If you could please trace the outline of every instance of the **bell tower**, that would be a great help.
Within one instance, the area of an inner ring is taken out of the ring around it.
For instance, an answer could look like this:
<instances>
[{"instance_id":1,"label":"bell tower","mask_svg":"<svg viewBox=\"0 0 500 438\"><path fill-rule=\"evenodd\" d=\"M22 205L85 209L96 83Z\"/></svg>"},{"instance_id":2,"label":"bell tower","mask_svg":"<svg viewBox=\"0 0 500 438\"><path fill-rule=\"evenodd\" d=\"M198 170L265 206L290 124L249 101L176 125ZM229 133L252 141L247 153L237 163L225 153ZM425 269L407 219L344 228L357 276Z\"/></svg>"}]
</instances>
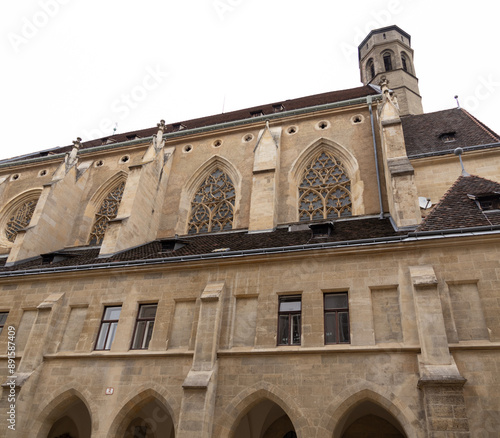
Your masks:
<instances>
[{"instance_id":1,"label":"bell tower","mask_svg":"<svg viewBox=\"0 0 500 438\"><path fill-rule=\"evenodd\" d=\"M395 92L400 110L400 115L415 114L423 114L423 108L413 61L414 55L411 45L411 36L397 26L393 25L383 28L372 30L358 47L359 63L362 84L379 85L384 76L387 80L390 88Z\"/></svg>"}]
</instances>

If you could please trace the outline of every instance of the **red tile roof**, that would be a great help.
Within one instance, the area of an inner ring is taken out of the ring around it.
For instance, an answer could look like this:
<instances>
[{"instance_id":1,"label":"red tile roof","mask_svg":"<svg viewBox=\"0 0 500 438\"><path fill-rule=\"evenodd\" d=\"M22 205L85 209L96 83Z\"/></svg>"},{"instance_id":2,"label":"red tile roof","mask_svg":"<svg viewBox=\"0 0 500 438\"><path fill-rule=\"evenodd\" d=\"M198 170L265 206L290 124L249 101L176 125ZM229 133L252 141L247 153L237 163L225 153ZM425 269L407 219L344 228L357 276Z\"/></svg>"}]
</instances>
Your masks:
<instances>
[{"instance_id":1,"label":"red tile roof","mask_svg":"<svg viewBox=\"0 0 500 438\"><path fill-rule=\"evenodd\" d=\"M274 248L282 248L285 253L287 247L312 245L333 242L339 242L396 237L398 236L388 219L368 218L362 219L336 221L330 237L313 237L311 230L289 231L287 227L278 229L273 232L257 233L249 233L245 231L226 233L216 233L184 236L176 241L185 245L174 251L162 249L162 243L158 240L146 244L120 253L108 258L98 258L99 248L92 248L77 250L57 251L58 255L66 254L68 258L48 264L43 264L43 258L41 257L10 267L0 267L0 272L36 269L50 267L79 266L89 264L104 264L112 262L192 256L207 254L215 254L213 250L227 249L231 251L237 251L260 250ZM45 254L44 259L50 259Z\"/></svg>"},{"instance_id":2,"label":"red tile roof","mask_svg":"<svg viewBox=\"0 0 500 438\"><path fill-rule=\"evenodd\" d=\"M500 184L477 176L461 176L445 194L438 204L434 208L424 220L416 231L432 231L485 226L500 225L500 213L495 211L483 211L475 200L467 195L477 196L495 193L500 194Z\"/></svg>"},{"instance_id":3,"label":"red tile roof","mask_svg":"<svg viewBox=\"0 0 500 438\"><path fill-rule=\"evenodd\" d=\"M417 115L407 115L401 117L407 153L410 158L424 154L440 154L451 153L455 148L490 144L500 142L500 136L480 122L466 111L462 109L457 108L430 113ZM443 135L450 134L454 135L455 141L445 141Z\"/></svg>"}]
</instances>

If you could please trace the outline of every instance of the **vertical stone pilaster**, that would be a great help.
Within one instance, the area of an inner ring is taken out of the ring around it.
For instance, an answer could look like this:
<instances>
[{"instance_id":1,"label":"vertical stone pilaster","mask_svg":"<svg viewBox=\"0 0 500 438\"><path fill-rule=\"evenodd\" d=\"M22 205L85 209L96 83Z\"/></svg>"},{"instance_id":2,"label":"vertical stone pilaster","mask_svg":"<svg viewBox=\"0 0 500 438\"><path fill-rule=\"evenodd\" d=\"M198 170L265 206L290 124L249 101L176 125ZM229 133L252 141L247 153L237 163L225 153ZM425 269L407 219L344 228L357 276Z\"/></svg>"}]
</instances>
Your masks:
<instances>
[{"instance_id":1,"label":"vertical stone pilaster","mask_svg":"<svg viewBox=\"0 0 500 438\"><path fill-rule=\"evenodd\" d=\"M36 394L36 389L41 372L41 365L44 359L44 354L56 352L61 328L59 322L59 311L64 299L64 293L50 295L37 308L38 312L34 323L31 329L29 337L16 373L17 377L16 383L19 387L18 398L18 404L19 408L17 414L19 430L23 430L29 422L29 407Z\"/></svg>"},{"instance_id":2,"label":"vertical stone pilaster","mask_svg":"<svg viewBox=\"0 0 500 438\"><path fill-rule=\"evenodd\" d=\"M259 139L254 151L254 160L251 201L250 208L249 231L271 231L277 226L278 198L279 162L279 142L281 134L281 128L270 128L266 123L266 127L260 132Z\"/></svg>"},{"instance_id":3,"label":"vertical stone pilaster","mask_svg":"<svg viewBox=\"0 0 500 438\"><path fill-rule=\"evenodd\" d=\"M428 433L430 438L469 438L469 433L468 421L463 393L463 387L467 380L461 375L449 350L445 327L444 318L438 288L438 282L432 266L425 265L410 267L418 330L421 348L421 355L419 359L419 366L420 378L417 387L422 390Z\"/></svg>"},{"instance_id":4,"label":"vertical stone pilaster","mask_svg":"<svg viewBox=\"0 0 500 438\"><path fill-rule=\"evenodd\" d=\"M465 383L465 379L453 383L447 380L439 381L426 381L421 379L419 382L419 387L423 392L424 406L426 418L428 434L429 438L470 438L468 421L463 393L463 386Z\"/></svg>"},{"instance_id":5,"label":"vertical stone pilaster","mask_svg":"<svg viewBox=\"0 0 500 438\"><path fill-rule=\"evenodd\" d=\"M225 286L223 282L208 283L201 296L201 300L195 349L192 366L183 384L184 393L182 400L177 434L177 438L211 438L213 422L213 415L215 407L215 400L217 385L217 352L222 322L222 304Z\"/></svg>"}]
</instances>

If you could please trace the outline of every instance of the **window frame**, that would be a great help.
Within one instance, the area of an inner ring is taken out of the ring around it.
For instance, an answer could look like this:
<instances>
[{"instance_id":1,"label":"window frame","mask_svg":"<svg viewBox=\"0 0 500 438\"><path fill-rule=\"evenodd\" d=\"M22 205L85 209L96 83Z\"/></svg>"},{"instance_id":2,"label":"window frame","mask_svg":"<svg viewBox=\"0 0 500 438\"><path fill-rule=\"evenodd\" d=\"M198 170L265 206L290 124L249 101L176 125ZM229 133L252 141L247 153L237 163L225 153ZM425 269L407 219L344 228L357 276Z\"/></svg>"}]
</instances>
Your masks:
<instances>
[{"instance_id":1,"label":"window frame","mask_svg":"<svg viewBox=\"0 0 500 438\"><path fill-rule=\"evenodd\" d=\"M144 303L139 305L132 338L131 343L130 350L148 350L149 346L153 333L156 316L158 308L158 303ZM142 339L140 343L141 347L134 347L134 346L138 332L138 327L140 322L146 322L146 328L142 335ZM155 306L155 315L152 317L141 317L141 310L147 307L152 307L150 306ZM147 340L149 330L151 329L151 334ZM149 329L149 323L152 322L152 327ZM143 345L148 340L146 346Z\"/></svg>"},{"instance_id":2,"label":"window frame","mask_svg":"<svg viewBox=\"0 0 500 438\"><path fill-rule=\"evenodd\" d=\"M9 313L8 311L3 311L1 312L0 313L0 334L1 334L6 323ZM2 322L2 316L5 315L5 321Z\"/></svg>"},{"instance_id":3,"label":"window frame","mask_svg":"<svg viewBox=\"0 0 500 438\"><path fill-rule=\"evenodd\" d=\"M283 295L279 297L278 301L277 342L277 346L301 346L302 326L302 295ZM288 316L287 329L287 343L280 343L281 323L281 316ZM293 316L297 316L295 315L299 315L299 322L298 326L299 336L299 342L294 344L293 339ZM300 310L291 310L281 311L281 304L288 302L300 302Z\"/></svg>"},{"instance_id":4,"label":"window frame","mask_svg":"<svg viewBox=\"0 0 500 438\"><path fill-rule=\"evenodd\" d=\"M328 292L323 294L324 323L324 341L325 345L350 344L350 335L351 333L350 328L349 305L349 296L347 290L342 292ZM328 296L334 296L334 295L338 296L345 295L346 301L346 307L337 307L327 308L327 304L326 302ZM335 314L335 342L329 342L327 339L327 315L332 315L330 314ZM348 341L340 341L340 326L339 313L347 313L347 323L348 331L347 335Z\"/></svg>"},{"instance_id":5,"label":"window frame","mask_svg":"<svg viewBox=\"0 0 500 438\"><path fill-rule=\"evenodd\" d=\"M98 333L94 350L97 351L107 351L111 350L116 334L117 328L121 314L122 306L121 304L117 305L109 305L104 307L104 308ZM117 308L121 309L117 319L106 319L106 312L111 309L115 309ZM105 324L108 324L103 344L103 348L98 348L101 335L103 328ZM112 338L109 344L109 348L105 348L108 344L108 339L110 332L113 332ZM114 323L115 325L114 331L110 330L113 326Z\"/></svg>"}]
</instances>

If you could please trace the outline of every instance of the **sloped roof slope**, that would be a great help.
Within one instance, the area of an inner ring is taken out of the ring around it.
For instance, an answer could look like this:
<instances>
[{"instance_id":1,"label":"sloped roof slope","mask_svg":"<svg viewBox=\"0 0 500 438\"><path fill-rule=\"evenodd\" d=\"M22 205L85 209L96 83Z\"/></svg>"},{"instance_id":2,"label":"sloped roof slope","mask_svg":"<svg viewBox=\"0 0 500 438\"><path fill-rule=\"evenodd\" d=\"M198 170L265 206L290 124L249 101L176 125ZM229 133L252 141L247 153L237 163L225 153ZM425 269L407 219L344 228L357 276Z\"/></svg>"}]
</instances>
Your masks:
<instances>
[{"instance_id":1,"label":"sloped roof slope","mask_svg":"<svg viewBox=\"0 0 500 438\"><path fill-rule=\"evenodd\" d=\"M439 202L424 220L416 231L430 231L487 226L500 225L500 211L497 210L483 211L474 198L496 193L500 194L500 184L496 182L476 176L460 176Z\"/></svg>"},{"instance_id":2,"label":"sloped roof slope","mask_svg":"<svg viewBox=\"0 0 500 438\"><path fill-rule=\"evenodd\" d=\"M78 266L92 264L102 264L138 260L196 256L201 255L238 251L259 250L274 248L282 248L283 253L293 246L303 246L326 243L398 237L389 219L367 218L347 220L335 222L332 232L328 237L314 237L310 229L289 232L289 227L279 228L273 232L259 233L249 233L245 230L226 233L215 233L183 236L178 239L166 239L166 241L181 243L177 250L165 249L160 239L123 252L107 258L99 258L99 248L69 249L56 254L66 254L67 258L59 259L49 264L45 264L42 257L8 267L3 266L5 259L0 262L0 273L8 271L29 270L50 267Z\"/></svg>"},{"instance_id":3,"label":"sloped roof slope","mask_svg":"<svg viewBox=\"0 0 500 438\"><path fill-rule=\"evenodd\" d=\"M465 110L460 108L456 108L424 114L401 116L407 154L410 158L425 154L444 154L451 153L455 148L459 147L463 148L468 146L487 145L500 142L500 136L479 121ZM450 134L455 137L453 141L446 141L446 137Z\"/></svg>"},{"instance_id":4,"label":"sloped roof slope","mask_svg":"<svg viewBox=\"0 0 500 438\"><path fill-rule=\"evenodd\" d=\"M359 87L323 93L299 98L286 100L239 110L168 124L165 133L170 133L178 130L180 124L183 130L203 127L252 118L257 113L261 113L264 115L270 115L285 111L290 111L327 104L341 102L373 95L379 94L375 89L370 86ZM134 139L137 136L141 138L148 137L156 134L158 130L155 126L150 128L124 133L118 133L104 138L82 142L82 150L103 145L107 142L118 143ZM72 145L69 145L18 157L4 161L17 161L17 158L22 159L35 158L51 154L64 153L72 150Z\"/></svg>"}]
</instances>

